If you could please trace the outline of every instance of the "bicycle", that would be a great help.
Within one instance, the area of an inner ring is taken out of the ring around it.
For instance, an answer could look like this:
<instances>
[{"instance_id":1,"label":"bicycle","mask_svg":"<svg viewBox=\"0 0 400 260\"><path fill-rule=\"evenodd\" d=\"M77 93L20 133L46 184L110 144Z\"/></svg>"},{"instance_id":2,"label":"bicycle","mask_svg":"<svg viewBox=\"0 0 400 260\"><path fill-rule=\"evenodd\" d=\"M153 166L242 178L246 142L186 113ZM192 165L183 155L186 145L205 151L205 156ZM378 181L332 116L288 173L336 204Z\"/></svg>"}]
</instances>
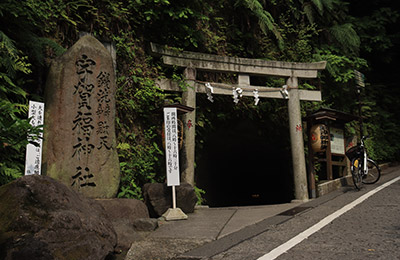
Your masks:
<instances>
[{"instance_id":1,"label":"bicycle","mask_svg":"<svg viewBox=\"0 0 400 260\"><path fill-rule=\"evenodd\" d=\"M367 156L366 150L364 142L368 137L367 136L363 136L359 145L351 148L346 152L346 156L350 159L351 163L351 172L354 185L358 191L361 189L362 184L374 184L379 180L381 175L381 171L379 167L376 162L369 158Z\"/></svg>"}]
</instances>

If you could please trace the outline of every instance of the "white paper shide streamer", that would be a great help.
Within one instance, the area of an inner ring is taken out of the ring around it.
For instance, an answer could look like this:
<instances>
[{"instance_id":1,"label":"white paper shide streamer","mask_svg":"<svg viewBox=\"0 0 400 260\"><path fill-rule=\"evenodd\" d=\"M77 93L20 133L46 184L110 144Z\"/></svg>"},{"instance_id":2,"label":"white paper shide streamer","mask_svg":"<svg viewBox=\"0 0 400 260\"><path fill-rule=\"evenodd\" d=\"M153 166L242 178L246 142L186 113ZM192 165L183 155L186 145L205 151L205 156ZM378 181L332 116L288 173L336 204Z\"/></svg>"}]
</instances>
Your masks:
<instances>
[{"instance_id":1,"label":"white paper shide streamer","mask_svg":"<svg viewBox=\"0 0 400 260\"><path fill-rule=\"evenodd\" d=\"M259 102L259 98L258 89L255 89L253 92L254 98L254 102L255 106L257 106Z\"/></svg>"},{"instance_id":2,"label":"white paper shide streamer","mask_svg":"<svg viewBox=\"0 0 400 260\"><path fill-rule=\"evenodd\" d=\"M213 98L212 93L214 93L213 88L210 83L206 83L205 85L206 89L207 98L210 102L214 102Z\"/></svg>"},{"instance_id":3,"label":"white paper shide streamer","mask_svg":"<svg viewBox=\"0 0 400 260\"><path fill-rule=\"evenodd\" d=\"M233 88L233 100L236 105L239 101L239 97L240 99L243 95L242 92L243 94L243 89L239 88Z\"/></svg>"}]
</instances>

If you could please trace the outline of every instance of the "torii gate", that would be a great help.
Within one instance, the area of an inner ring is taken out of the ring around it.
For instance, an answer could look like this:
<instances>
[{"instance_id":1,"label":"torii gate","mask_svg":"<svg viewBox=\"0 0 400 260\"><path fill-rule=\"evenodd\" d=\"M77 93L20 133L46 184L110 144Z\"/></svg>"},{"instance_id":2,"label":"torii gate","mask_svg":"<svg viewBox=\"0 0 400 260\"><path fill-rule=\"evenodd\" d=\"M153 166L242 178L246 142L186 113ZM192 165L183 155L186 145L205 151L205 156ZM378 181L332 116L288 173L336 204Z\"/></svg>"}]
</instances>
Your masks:
<instances>
[{"instance_id":1,"label":"torii gate","mask_svg":"<svg viewBox=\"0 0 400 260\"><path fill-rule=\"evenodd\" d=\"M207 89L204 84L196 81L196 70L212 71L217 72L234 73L238 73L238 84L232 84L210 83L215 86L213 94L232 95L232 89L241 88L243 96L254 96L253 91L257 88L259 97L268 98L284 98L280 93L278 88L271 88L260 86L250 86L250 75L265 76L269 75L272 76L287 77L286 83L288 87L288 103L290 134L293 165L295 193L295 199L302 201L308 200L307 179L305 160L303 137L300 104L300 100L315 101L321 101L321 91L316 91L304 90L298 89L298 78L316 78L318 70L325 69L326 61L310 63L282 62L278 61L269 61L258 59L237 58L184 51L178 51L160 46L151 42L151 49L154 54L162 56L163 63L166 65L184 67L184 76L189 87L182 94L182 104L191 107L196 107L196 93L206 93ZM184 115L183 119L186 125L184 128L184 145L181 157L182 165L182 180L194 185L195 139L195 127L196 117L195 110ZM177 91L183 91L176 82L166 79L156 81L162 90Z\"/></svg>"}]
</instances>

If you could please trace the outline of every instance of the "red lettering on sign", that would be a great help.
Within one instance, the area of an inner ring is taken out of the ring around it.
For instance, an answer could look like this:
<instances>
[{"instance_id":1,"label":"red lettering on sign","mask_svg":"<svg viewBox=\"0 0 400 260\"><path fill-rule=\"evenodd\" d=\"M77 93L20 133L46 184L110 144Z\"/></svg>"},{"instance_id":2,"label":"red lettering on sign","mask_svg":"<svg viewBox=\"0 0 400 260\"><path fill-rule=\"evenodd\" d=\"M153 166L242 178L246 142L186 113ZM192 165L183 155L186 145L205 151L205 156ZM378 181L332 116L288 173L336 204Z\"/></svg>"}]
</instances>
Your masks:
<instances>
[{"instance_id":1,"label":"red lettering on sign","mask_svg":"<svg viewBox=\"0 0 400 260\"><path fill-rule=\"evenodd\" d=\"M190 129L193 125L191 120L188 120L187 125L188 128Z\"/></svg>"}]
</instances>

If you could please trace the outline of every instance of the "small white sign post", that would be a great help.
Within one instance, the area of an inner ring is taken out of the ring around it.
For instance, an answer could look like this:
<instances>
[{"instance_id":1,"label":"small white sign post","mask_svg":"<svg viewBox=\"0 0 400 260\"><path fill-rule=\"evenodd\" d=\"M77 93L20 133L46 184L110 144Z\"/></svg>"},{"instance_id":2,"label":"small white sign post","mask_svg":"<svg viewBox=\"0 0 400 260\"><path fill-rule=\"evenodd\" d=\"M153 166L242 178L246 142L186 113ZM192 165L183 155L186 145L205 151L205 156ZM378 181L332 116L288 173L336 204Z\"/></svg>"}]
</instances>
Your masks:
<instances>
[{"instance_id":1,"label":"small white sign post","mask_svg":"<svg viewBox=\"0 0 400 260\"><path fill-rule=\"evenodd\" d=\"M169 108L164 108L165 146L166 165L167 179L167 185L172 187L172 200L173 208L169 208L162 216L167 220L179 220L188 218L181 209L176 207L176 192L175 187L180 185L179 158L178 136L177 123L177 109L172 107L167 107Z\"/></svg>"},{"instance_id":2,"label":"small white sign post","mask_svg":"<svg viewBox=\"0 0 400 260\"><path fill-rule=\"evenodd\" d=\"M43 133L40 133L40 139L35 141L40 145L38 146L29 143L26 148L25 175L29 175L36 174L41 175L42 146L42 139ZM30 125L34 126L44 125L44 103L41 102L29 101L29 107L28 118L31 118ZM29 135L27 139L30 139Z\"/></svg>"}]
</instances>

